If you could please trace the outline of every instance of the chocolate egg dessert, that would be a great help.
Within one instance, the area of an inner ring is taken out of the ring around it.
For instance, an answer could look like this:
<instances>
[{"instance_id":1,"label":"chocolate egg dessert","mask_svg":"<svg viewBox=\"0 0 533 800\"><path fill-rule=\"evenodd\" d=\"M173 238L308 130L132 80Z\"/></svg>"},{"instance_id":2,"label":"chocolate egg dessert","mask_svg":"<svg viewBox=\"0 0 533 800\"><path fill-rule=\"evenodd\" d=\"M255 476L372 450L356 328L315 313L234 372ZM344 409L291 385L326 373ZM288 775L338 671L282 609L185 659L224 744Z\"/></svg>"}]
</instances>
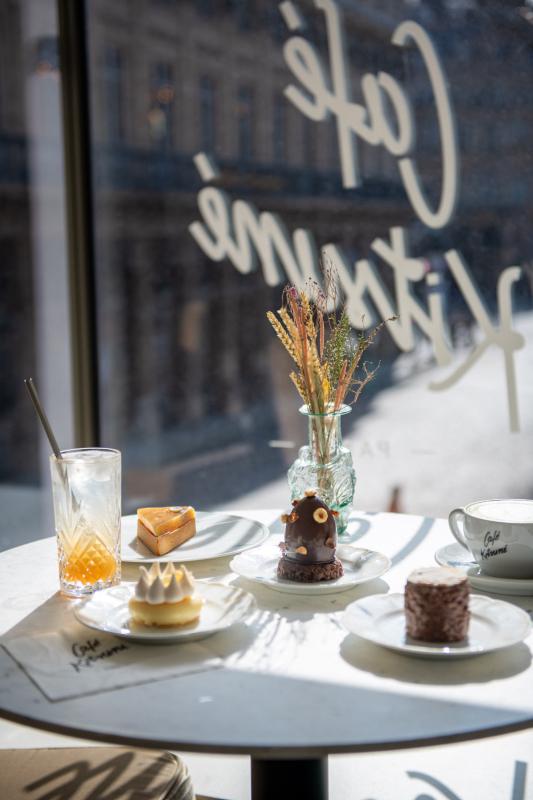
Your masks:
<instances>
[{"instance_id":1,"label":"chocolate egg dessert","mask_svg":"<svg viewBox=\"0 0 533 800\"><path fill-rule=\"evenodd\" d=\"M343 565L336 556L337 535L336 530L335 512L330 510L326 504L318 497L316 491L310 489L305 492L304 498L293 500L291 513L282 516L282 522L286 523L284 540L280 545L282 552L277 571L278 577L301 582L317 582L335 579L343 576Z\"/></svg>"}]
</instances>

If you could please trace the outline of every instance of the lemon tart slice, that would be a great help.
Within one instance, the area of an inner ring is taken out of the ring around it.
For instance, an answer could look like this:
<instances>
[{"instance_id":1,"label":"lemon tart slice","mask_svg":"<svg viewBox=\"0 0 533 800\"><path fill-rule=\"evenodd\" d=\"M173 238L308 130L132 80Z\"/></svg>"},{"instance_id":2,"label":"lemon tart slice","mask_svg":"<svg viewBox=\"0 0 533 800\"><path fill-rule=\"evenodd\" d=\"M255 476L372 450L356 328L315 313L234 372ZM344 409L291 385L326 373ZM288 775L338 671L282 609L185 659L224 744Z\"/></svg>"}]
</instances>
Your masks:
<instances>
[{"instance_id":1,"label":"lemon tart slice","mask_svg":"<svg viewBox=\"0 0 533 800\"><path fill-rule=\"evenodd\" d=\"M195 514L194 508L190 506L176 506L172 507L155 507L141 508L137 510L137 536L155 555L164 555L193 537L196 533Z\"/></svg>"}]
</instances>

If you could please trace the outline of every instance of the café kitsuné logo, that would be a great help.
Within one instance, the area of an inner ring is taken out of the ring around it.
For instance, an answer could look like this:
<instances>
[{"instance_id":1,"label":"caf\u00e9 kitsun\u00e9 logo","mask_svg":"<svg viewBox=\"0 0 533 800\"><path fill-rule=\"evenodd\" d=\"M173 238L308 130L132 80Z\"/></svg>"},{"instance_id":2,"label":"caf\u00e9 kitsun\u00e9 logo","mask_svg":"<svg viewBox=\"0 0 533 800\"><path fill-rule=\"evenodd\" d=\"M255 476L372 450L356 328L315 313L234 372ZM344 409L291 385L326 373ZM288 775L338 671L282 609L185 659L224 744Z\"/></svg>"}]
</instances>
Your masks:
<instances>
[{"instance_id":1,"label":"caf\u00e9 kitsun\u00e9 logo","mask_svg":"<svg viewBox=\"0 0 533 800\"><path fill-rule=\"evenodd\" d=\"M198 207L203 221L194 221L188 229L203 252L213 261L229 260L243 275L260 267L267 285L275 286L287 281L302 289L309 278L321 282L320 259L332 264L352 326L359 330L376 324L375 309L383 320L398 314L399 320L387 329L401 351L408 352L414 349L416 327L431 343L437 365L449 370L443 379L428 384L435 392L453 386L493 345L502 351L511 431L519 431L519 421L514 352L524 346L524 337L512 328L512 285L522 276L519 266L509 266L499 273L497 288L498 321L494 322L459 250L451 249L443 254L449 270L480 332L474 347L458 366L447 338L442 294L436 290L442 277L436 272L426 273L423 259L410 255L407 228L397 226L372 241L369 256L351 264L342 249L334 243L325 243L319 250L312 232L300 227L289 233L279 215L257 209L251 202L232 198L220 187L207 184L198 192ZM305 22L295 2L282 2L279 8L290 34L282 52L294 80L284 88L285 98L302 114L318 124L333 115L336 124L343 188L352 189L362 185L357 146L360 140L374 147L383 147L395 158L404 191L420 222L429 228L441 229L451 221L459 197L459 155L454 116L444 71L432 39L420 25L412 21L401 22L391 36L391 46L417 48L433 98L441 145L440 194L434 207L428 199L416 162L416 126L409 95L403 84L387 72L365 73L361 79L362 104L352 100L342 14L335 0L314 0L315 7L323 13L327 36L329 64L325 64L316 47L305 38ZM199 152L193 160L205 185L220 177L212 156ZM376 258L393 271L394 298L375 265ZM424 281L429 290L425 301L412 293L413 285Z\"/></svg>"}]
</instances>

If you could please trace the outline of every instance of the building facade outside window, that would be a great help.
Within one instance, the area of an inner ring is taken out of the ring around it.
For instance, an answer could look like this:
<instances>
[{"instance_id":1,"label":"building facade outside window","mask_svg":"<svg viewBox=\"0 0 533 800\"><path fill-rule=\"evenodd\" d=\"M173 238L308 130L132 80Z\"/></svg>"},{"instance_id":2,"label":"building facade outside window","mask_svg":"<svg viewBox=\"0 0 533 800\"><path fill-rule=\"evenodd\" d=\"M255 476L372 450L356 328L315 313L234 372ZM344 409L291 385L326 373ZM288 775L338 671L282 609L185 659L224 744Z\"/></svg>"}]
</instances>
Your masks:
<instances>
[{"instance_id":1,"label":"building facade outside window","mask_svg":"<svg viewBox=\"0 0 533 800\"><path fill-rule=\"evenodd\" d=\"M286 161L287 147L287 114L286 101L282 95L276 93L274 97L273 116L273 148L274 162L278 164L282 164Z\"/></svg>"},{"instance_id":2,"label":"building facade outside window","mask_svg":"<svg viewBox=\"0 0 533 800\"><path fill-rule=\"evenodd\" d=\"M237 106L237 125L238 147L239 156L242 161L247 162L251 160L254 154L255 147L254 138L254 94L253 89L249 86L241 86L238 91Z\"/></svg>"},{"instance_id":3,"label":"building facade outside window","mask_svg":"<svg viewBox=\"0 0 533 800\"><path fill-rule=\"evenodd\" d=\"M148 117L151 138L159 147L171 148L173 144L174 132L174 110L175 90L172 66L167 63L159 62L152 66L151 73L151 99Z\"/></svg>"},{"instance_id":4,"label":"building facade outside window","mask_svg":"<svg viewBox=\"0 0 533 800\"><path fill-rule=\"evenodd\" d=\"M200 129L201 145L203 149L210 153L215 147L215 84L211 77L207 76L202 76L200 80L199 101L200 99Z\"/></svg>"},{"instance_id":5,"label":"building facade outside window","mask_svg":"<svg viewBox=\"0 0 533 800\"><path fill-rule=\"evenodd\" d=\"M103 104L107 121L107 138L110 143L120 143L125 139L124 102L124 55L118 47L108 45L104 48L103 57L103 81L104 91Z\"/></svg>"}]
</instances>

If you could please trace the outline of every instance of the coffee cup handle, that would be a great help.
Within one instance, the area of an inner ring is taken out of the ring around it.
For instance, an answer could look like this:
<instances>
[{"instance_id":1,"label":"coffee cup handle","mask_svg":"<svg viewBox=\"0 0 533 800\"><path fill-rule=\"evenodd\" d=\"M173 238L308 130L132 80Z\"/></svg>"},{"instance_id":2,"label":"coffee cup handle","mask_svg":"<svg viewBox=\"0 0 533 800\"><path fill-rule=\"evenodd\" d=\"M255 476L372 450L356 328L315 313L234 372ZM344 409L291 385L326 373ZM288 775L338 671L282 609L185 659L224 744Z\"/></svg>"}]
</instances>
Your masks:
<instances>
[{"instance_id":1,"label":"coffee cup handle","mask_svg":"<svg viewBox=\"0 0 533 800\"><path fill-rule=\"evenodd\" d=\"M453 535L462 546L468 550L470 549L466 540L462 525L464 523L465 513L463 508L456 508L449 513L449 526Z\"/></svg>"}]
</instances>

